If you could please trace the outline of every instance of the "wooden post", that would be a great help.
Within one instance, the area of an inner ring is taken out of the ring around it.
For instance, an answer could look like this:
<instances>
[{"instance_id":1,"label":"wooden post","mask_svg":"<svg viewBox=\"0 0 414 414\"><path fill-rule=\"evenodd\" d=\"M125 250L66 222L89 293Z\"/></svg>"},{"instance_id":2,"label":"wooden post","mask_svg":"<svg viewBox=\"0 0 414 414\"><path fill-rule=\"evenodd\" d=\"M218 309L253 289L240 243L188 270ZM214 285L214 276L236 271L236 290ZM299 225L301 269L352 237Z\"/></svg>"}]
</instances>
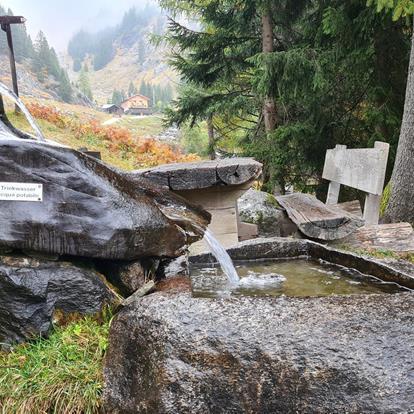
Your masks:
<instances>
[{"instance_id":1,"label":"wooden post","mask_svg":"<svg viewBox=\"0 0 414 414\"><path fill-rule=\"evenodd\" d=\"M326 203L327 205L337 204L339 200L339 195L341 184L333 181L331 181L329 185L328 193ZM345 145L336 145L335 150L344 150L348 147Z\"/></svg>"},{"instance_id":2,"label":"wooden post","mask_svg":"<svg viewBox=\"0 0 414 414\"><path fill-rule=\"evenodd\" d=\"M364 218L366 225L377 225L379 222L381 195L368 193L366 197L364 211ZM389 144L387 143L376 141L374 145L374 148L381 150L385 152L385 161L388 157L389 148ZM381 177L380 179L382 186L384 185L386 169L386 160L382 167L382 171L379 172Z\"/></svg>"},{"instance_id":3,"label":"wooden post","mask_svg":"<svg viewBox=\"0 0 414 414\"><path fill-rule=\"evenodd\" d=\"M2 28L6 33L7 37L8 49L10 64L11 74L12 78L13 90L16 95L19 96L16 67L15 62L15 58L13 44L10 24L4 24L3 26L2 24Z\"/></svg>"},{"instance_id":4,"label":"wooden post","mask_svg":"<svg viewBox=\"0 0 414 414\"><path fill-rule=\"evenodd\" d=\"M381 200L381 196L376 195L372 194L367 194L365 202L364 211L364 216L363 216L366 225L377 225L379 221L380 205Z\"/></svg>"},{"instance_id":5,"label":"wooden post","mask_svg":"<svg viewBox=\"0 0 414 414\"><path fill-rule=\"evenodd\" d=\"M19 96L16 68L14 52L12 37L11 28L11 24L22 24L27 20L21 16L0 16L1 29L5 32L7 37L8 51L12 79L13 89L14 93ZM16 113L20 112L19 106L15 105L15 111Z\"/></svg>"}]
</instances>

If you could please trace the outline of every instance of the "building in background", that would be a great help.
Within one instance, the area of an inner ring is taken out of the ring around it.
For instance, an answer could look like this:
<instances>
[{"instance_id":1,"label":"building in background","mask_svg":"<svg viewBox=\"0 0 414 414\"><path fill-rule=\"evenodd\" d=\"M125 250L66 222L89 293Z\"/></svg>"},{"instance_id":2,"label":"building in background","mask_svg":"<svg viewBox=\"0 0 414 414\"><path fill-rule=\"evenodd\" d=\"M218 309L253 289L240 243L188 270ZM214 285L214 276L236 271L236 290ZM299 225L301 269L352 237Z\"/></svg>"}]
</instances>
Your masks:
<instances>
[{"instance_id":1,"label":"building in background","mask_svg":"<svg viewBox=\"0 0 414 414\"><path fill-rule=\"evenodd\" d=\"M132 96L123 101L120 105L124 112L124 113L132 115L149 115L153 113L152 107L151 109L150 104L150 98L143 95L139 94Z\"/></svg>"},{"instance_id":2,"label":"building in background","mask_svg":"<svg viewBox=\"0 0 414 414\"><path fill-rule=\"evenodd\" d=\"M124 110L121 107L121 106L114 104L106 104L101 107L101 109L104 113L105 112L112 114L120 115L120 116L124 114Z\"/></svg>"}]
</instances>

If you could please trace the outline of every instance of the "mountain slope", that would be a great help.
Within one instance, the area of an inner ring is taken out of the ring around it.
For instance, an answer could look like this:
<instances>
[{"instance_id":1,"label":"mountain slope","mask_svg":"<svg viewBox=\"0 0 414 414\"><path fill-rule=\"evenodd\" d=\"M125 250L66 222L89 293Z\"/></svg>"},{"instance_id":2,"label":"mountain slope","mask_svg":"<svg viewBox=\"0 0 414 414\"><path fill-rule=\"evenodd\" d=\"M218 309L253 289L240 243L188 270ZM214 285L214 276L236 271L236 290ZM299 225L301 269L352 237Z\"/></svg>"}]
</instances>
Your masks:
<instances>
[{"instance_id":1,"label":"mountain slope","mask_svg":"<svg viewBox=\"0 0 414 414\"><path fill-rule=\"evenodd\" d=\"M169 67L166 61L167 51L164 47L155 47L149 40L150 35L162 33L165 27L166 19L157 8L150 8L139 13L134 8L128 11L119 25L94 34L83 31L76 33L69 44L68 55L64 57L64 64L73 83L78 83L80 74L79 70L87 64L89 81L93 96L98 104L106 103L111 97L114 90L127 92L131 81L137 91L143 81L155 85L165 86L174 84L177 76Z\"/></svg>"}]
</instances>

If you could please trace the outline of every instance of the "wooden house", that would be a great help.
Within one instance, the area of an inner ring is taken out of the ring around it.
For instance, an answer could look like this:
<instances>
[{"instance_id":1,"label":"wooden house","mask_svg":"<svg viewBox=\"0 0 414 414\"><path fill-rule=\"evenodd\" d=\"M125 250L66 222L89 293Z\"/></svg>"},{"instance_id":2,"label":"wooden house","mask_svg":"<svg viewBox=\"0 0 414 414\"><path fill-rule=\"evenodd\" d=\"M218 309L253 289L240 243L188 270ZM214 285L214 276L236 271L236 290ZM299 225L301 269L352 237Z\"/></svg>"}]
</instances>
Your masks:
<instances>
[{"instance_id":1,"label":"wooden house","mask_svg":"<svg viewBox=\"0 0 414 414\"><path fill-rule=\"evenodd\" d=\"M112 114L121 115L125 112L124 111L119 105L113 104L106 104L101 107L102 111Z\"/></svg>"},{"instance_id":2,"label":"wooden house","mask_svg":"<svg viewBox=\"0 0 414 414\"><path fill-rule=\"evenodd\" d=\"M120 105L122 109L123 109L125 113L140 114L140 113L144 114L148 113L149 107L150 109L150 98L147 97L143 95L138 94L133 96L132 96L123 101Z\"/></svg>"}]
</instances>

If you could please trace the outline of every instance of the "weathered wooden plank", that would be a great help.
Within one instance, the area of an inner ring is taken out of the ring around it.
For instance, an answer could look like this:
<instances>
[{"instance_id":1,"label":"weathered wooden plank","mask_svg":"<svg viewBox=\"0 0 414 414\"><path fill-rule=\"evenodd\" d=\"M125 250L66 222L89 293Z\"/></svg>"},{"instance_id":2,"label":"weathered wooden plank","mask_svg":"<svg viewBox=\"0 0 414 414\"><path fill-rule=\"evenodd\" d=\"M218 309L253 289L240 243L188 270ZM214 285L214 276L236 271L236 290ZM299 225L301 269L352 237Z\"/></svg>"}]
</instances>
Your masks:
<instances>
[{"instance_id":1,"label":"weathered wooden plank","mask_svg":"<svg viewBox=\"0 0 414 414\"><path fill-rule=\"evenodd\" d=\"M295 193L287 196L277 196L276 198L279 203L286 211L289 217L298 227L301 232L307 236L312 238L324 240L334 240L343 238L354 232L358 228L364 225L363 220L333 205L326 205L311 195L299 193Z\"/></svg>"},{"instance_id":2,"label":"weathered wooden plank","mask_svg":"<svg viewBox=\"0 0 414 414\"><path fill-rule=\"evenodd\" d=\"M385 224L365 226L357 230L351 235L340 241L340 244L364 249L387 250L397 252L414 252L414 232L412 226L408 223L394 223L390 224Z\"/></svg>"},{"instance_id":3,"label":"weathered wooden plank","mask_svg":"<svg viewBox=\"0 0 414 414\"><path fill-rule=\"evenodd\" d=\"M366 192L372 194L381 195L383 190L389 148L389 144L381 142L375 142L375 148L361 149L345 149L341 146L327 151L323 173L323 178L333 182L349 186Z\"/></svg>"},{"instance_id":4,"label":"weathered wooden plank","mask_svg":"<svg viewBox=\"0 0 414 414\"><path fill-rule=\"evenodd\" d=\"M202 189L218 186L240 185L258 178L262 171L262 165L251 158L231 158L229 159L184 163L170 164L157 167L151 169L134 171L132 174L141 175L160 185L168 186L172 191Z\"/></svg>"}]
</instances>

